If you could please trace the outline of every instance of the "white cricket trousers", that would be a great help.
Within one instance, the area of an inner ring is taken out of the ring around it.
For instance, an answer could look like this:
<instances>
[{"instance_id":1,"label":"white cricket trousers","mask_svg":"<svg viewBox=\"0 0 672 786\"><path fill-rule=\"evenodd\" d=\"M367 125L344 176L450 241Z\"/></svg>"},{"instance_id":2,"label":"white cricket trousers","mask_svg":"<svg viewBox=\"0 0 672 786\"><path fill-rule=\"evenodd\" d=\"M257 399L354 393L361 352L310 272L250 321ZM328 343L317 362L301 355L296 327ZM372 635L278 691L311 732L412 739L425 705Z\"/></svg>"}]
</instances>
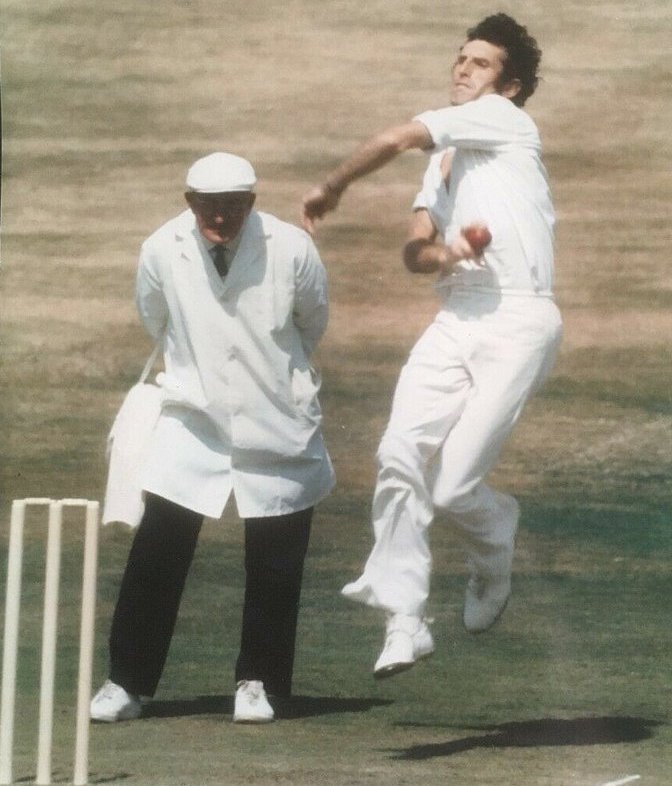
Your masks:
<instances>
[{"instance_id":1,"label":"white cricket trousers","mask_svg":"<svg viewBox=\"0 0 672 786\"><path fill-rule=\"evenodd\" d=\"M484 482L531 393L541 384L553 365L562 332L560 313L550 296L461 291L450 294L439 314L414 347L400 375L394 397L390 419L377 453L379 471L371 510L375 542L361 578L343 588L345 597L395 613L423 616L430 588L431 559L428 531L436 509L442 510L465 544L472 571L487 575L511 568L500 564L502 551L512 554L519 506L513 498L495 491Z\"/></svg>"}]
</instances>

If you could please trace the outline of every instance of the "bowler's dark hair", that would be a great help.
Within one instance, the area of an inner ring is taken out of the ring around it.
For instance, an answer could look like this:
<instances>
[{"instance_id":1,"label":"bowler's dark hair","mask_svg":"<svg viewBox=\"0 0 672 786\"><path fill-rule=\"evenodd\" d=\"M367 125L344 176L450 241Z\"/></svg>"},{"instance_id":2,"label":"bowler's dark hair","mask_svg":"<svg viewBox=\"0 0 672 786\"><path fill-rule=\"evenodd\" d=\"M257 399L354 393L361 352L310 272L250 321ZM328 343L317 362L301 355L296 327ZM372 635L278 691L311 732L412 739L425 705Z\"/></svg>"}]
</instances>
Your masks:
<instances>
[{"instance_id":1,"label":"bowler's dark hair","mask_svg":"<svg viewBox=\"0 0 672 786\"><path fill-rule=\"evenodd\" d=\"M528 34L526 27L519 24L511 17L503 13L498 13L487 17L466 32L468 41L482 40L505 49L506 53L503 70L498 85L503 86L508 82L515 79L520 81L521 89L511 100L518 106L523 106L525 102L534 92L538 83L537 71L540 63L542 53L535 39Z\"/></svg>"}]
</instances>

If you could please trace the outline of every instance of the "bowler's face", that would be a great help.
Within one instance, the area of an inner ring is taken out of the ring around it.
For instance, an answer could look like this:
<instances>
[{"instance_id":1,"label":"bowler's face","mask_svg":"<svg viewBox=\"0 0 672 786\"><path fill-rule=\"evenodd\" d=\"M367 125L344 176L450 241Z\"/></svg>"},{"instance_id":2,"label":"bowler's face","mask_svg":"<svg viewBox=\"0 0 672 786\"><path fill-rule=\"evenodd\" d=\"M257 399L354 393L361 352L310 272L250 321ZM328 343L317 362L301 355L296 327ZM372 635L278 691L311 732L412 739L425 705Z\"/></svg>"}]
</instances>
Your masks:
<instances>
[{"instance_id":1,"label":"bowler's face","mask_svg":"<svg viewBox=\"0 0 672 786\"><path fill-rule=\"evenodd\" d=\"M255 194L248 192L229 192L210 194L187 192L185 197L195 216L198 228L204 238L212 244L223 245L231 241L239 234L246 219L252 209L255 199Z\"/></svg>"},{"instance_id":2,"label":"bowler's face","mask_svg":"<svg viewBox=\"0 0 672 786\"><path fill-rule=\"evenodd\" d=\"M450 94L451 105L461 105L485 95L493 93L503 94L499 84L504 64L506 53L503 48L481 40L475 40L464 43L452 68L452 84Z\"/></svg>"}]
</instances>

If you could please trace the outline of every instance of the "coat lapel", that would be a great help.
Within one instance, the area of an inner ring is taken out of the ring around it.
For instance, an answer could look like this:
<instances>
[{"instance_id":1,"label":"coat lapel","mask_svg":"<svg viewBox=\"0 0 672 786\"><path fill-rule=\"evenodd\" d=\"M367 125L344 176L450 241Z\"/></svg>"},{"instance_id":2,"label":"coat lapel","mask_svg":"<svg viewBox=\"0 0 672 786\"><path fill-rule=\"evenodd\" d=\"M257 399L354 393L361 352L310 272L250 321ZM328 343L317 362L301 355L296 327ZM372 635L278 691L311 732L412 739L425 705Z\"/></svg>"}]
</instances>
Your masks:
<instances>
[{"instance_id":1,"label":"coat lapel","mask_svg":"<svg viewBox=\"0 0 672 786\"><path fill-rule=\"evenodd\" d=\"M234 286L242 286L251 279L255 279L254 272L258 258L264 254L266 247L266 234L261 216L258 212L252 211L242 230L241 239L226 276L222 278L216 270L206 244L198 230L193 214L188 210L183 213L175 236L180 245L180 257L189 263L204 270L212 288L218 298L224 295Z\"/></svg>"},{"instance_id":2,"label":"coat lapel","mask_svg":"<svg viewBox=\"0 0 672 786\"><path fill-rule=\"evenodd\" d=\"M233 287L240 289L256 278L254 271L258 260L265 252L266 247L264 227L260 216L256 211L252 211L243 228L239 244L230 266L228 273L224 279L219 279L223 293Z\"/></svg>"},{"instance_id":3,"label":"coat lapel","mask_svg":"<svg viewBox=\"0 0 672 786\"><path fill-rule=\"evenodd\" d=\"M179 245L179 250L181 259L204 274L218 297L224 292L224 282L216 270L206 243L198 230L195 219L190 209L182 214L176 233L176 239Z\"/></svg>"}]
</instances>

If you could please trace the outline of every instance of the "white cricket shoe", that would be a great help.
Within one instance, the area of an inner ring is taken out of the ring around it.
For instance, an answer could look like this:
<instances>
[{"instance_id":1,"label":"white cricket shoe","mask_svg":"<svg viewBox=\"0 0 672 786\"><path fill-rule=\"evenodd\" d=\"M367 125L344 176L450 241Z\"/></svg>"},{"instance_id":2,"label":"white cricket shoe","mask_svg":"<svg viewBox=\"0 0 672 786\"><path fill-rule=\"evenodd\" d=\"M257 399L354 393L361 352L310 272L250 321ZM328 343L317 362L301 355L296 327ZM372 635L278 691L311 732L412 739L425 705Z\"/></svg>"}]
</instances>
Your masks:
<instances>
[{"instance_id":1,"label":"white cricket shoe","mask_svg":"<svg viewBox=\"0 0 672 786\"><path fill-rule=\"evenodd\" d=\"M402 614L390 614L387 620L385 645L374 667L374 675L377 679L388 677L411 668L419 660L431 656L434 651L434 643L428 625L429 620L415 616Z\"/></svg>"},{"instance_id":2,"label":"white cricket shoe","mask_svg":"<svg viewBox=\"0 0 672 786\"><path fill-rule=\"evenodd\" d=\"M261 681L243 680L237 683L233 721L235 723L267 723L274 721L274 711L268 701L267 696Z\"/></svg>"},{"instance_id":3,"label":"white cricket shoe","mask_svg":"<svg viewBox=\"0 0 672 786\"><path fill-rule=\"evenodd\" d=\"M110 723L125 720L135 719L140 716L142 708L140 697L129 693L122 687L108 679L93 698L90 705L90 716L92 720Z\"/></svg>"},{"instance_id":4,"label":"white cricket shoe","mask_svg":"<svg viewBox=\"0 0 672 786\"><path fill-rule=\"evenodd\" d=\"M511 575L500 577L487 577L472 575L467 584L463 616L463 622L467 631L471 633L479 633L484 632L493 626L503 614L511 593Z\"/></svg>"}]
</instances>

